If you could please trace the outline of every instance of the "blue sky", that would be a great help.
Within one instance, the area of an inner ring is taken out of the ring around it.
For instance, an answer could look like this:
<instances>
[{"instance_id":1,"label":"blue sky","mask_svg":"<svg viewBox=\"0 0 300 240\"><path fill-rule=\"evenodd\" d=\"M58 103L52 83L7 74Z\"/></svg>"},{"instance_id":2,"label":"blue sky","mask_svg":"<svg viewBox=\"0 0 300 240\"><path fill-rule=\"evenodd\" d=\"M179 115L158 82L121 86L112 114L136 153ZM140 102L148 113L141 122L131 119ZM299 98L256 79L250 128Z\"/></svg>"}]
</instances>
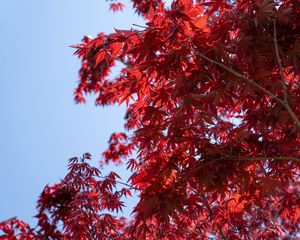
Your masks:
<instances>
[{"instance_id":1,"label":"blue sky","mask_svg":"<svg viewBox=\"0 0 300 240\"><path fill-rule=\"evenodd\" d=\"M110 133L123 130L124 108L111 107L107 108L94 107L92 99L85 105L76 105L73 100L73 91L77 82L77 74L81 62L73 55L74 49L70 48L72 44L79 43L84 35L94 36L99 32L112 32L114 27L120 29L129 29L133 23L142 24L142 19L132 13L128 4L124 13L115 13L108 11L108 2L101 0L0 0L0 29L1 33L0 46L0 79L1 83L0 98L1 117L0 132L0 153L1 157L0 180L0 221L15 216L31 223L35 222L32 217L35 213L35 206L39 195L46 184L52 184L59 181L66 173L67 160L71 157L80 155L85 152L91 152L95 160L100 160L101 152L106 148ZM132 206L134 201L130 200L128 205ZM124 211L128 215L130 211Z\"/></svg>"}]
</instances>

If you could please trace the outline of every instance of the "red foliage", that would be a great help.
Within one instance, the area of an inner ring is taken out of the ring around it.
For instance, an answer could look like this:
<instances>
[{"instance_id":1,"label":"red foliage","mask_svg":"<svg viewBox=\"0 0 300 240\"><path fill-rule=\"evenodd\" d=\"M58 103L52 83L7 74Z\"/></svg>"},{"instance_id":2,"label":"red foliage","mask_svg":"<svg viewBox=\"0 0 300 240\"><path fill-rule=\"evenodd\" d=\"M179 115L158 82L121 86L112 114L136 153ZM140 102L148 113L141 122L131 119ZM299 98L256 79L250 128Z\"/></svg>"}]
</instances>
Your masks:
<instances>
[{"instance_id":1,"label":"red foliage","mask_svg":"<svg viewBox=\"0 0 300 240\"><path fill-rule=\"evenodd\" d=\"M125 8L124 4L120 3L121 2L117 2L115 3L111 3L110 6L110 10L112 10L114 12L119 11L123 11L124 6Z\"/></svg>"},{"instance_id":2,"label":"red foliage","mask_svg":"<svg viewBox=\"0 0 300 240\"><path fill-rule=\"evenodd\" d=\"M300 5L298 0L209 1L175 0L168 9L161 1L152 0L134 1L132 1L137 12L145 18L147 26L139 26L130 30L118 30L108 35L101 33L94 39L84 38L83 43L76 46L76 53L81 59L80 82L75 92L75 100L83 103L85 93L97 93L96 105L121 104L125 102L127 108L125 129L133 134L129 137L122 133L112 135L109 148L103 155L105 163L125 161L132 172L129 184L121 183L127 188L117 189L118 175L114 173L101 178L99 170L90 166L86 161L87 155L80 160L76 158L70 160L70 172L60 184L45 188L38 203L38 227L33 231L25 224L15 219L1 223L0 228L5 236L25 236L33 234L51 239L256 239L300 239L300 197L299 193L300 131ZM101 211L119 211L123 208L122 196L131 195L131 190L138 190L140 198L130 222ZM119 77L113 79L110 75L110 69L119 61L124 65ZM136 159L129 158L135 148Z\"/></svg>"}]
</instances>

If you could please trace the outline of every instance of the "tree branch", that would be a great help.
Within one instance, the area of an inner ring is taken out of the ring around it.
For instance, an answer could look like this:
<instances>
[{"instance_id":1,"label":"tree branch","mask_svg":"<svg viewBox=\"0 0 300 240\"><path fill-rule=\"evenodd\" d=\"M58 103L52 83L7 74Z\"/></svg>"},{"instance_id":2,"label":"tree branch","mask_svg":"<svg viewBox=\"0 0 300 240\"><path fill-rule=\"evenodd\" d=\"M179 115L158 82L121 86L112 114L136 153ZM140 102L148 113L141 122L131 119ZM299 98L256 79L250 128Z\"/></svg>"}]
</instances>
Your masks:
<instances>
[{"instance_id":1,"label":"tree branch","mask_svg":"<svg viewBox=\"0 0 300 240\"><path fill-rule=\"evenodd\" d=\"M284 107L295 122L297 127L300 129L300 121L296 115L290 107L286 100L287 98L287 91L286 86L287 88L285 81L284 82L284 89L285 95L284 100L283 100L262 86L257 83L252 79L243 75L235 70L231 68L230 68L223 64L210 58L196 50L195 50L186 44L174 38L175 39L171 39L187 49L191 51L191 53L216 65L227 71L237 77L242 79L255 87L263 92L267 95L274 99ZM166 34L154 28L151 29L153 29L164 35L169 38L169 35ZM132 24L135 26L141 27L145 29L152 28L138 25L136 24ZM283 70L281 73L282 77L284 77ZM280 62L281 70L282 70L281 60ZM274 34L278 34L275 31ZM190 40L193 45L194 45L191 40ZM277 41L276 39L276 43L277 45Z\"/></svg>"},{"instance_id":2,"label":"tree branch","mask_svg":"<svg viewBox=\"0 0 300 240\"><path fill-rule=\"evenodd\" d=\"M271 92L260 85L253 80L245 76L233 69L228 67L225 65L210 58L196 50L195 50L186 44L179 41L180 40L174 39L172 39L176 42L187 49L191 51L192 54L199 56L199 57L208 61L220 67L229 72L237 77L242 79L253 85L269 96L275 99L280 103L282 104L283 101ZM194 45L191 40L192 45ZM163 33L162 33L162 34L166 35ZM187 36L186 36L186 37L190 38Z\"/></svg>"},{"instance_id":3,"label":"tree branch","mask_svg":"<svg viewBox=\"0 0 300 240\"><path fill-rule=\"evenodd\" d=\"M274 31L273 40L275 48L275 52L277 61L279 68L280 73L282 81L282 85L284 94L284 98L282 102L281 103L288 112L292 118L296 123L298 128L300 128L300 121L296 115L291 108L288 102L288 93L286 80L285 75L283 69L282 62L280 57L278 44L277 37L276 18L274 18L273 21Z\"/></svg>"},{"instance_id":4,"label":"tree branch","mask_svg":"<svg viewBox=\"0 0 300 240\"><path fill-rule=\"evenodd\" d=\"M288 112L292 118L296 123L297 126L300 130L300 121L296 115L290 107L288 103L286 102L282 103L282 104Z\"/></svg>"},{"instance_id":5,"label":"tree branch","mask_svg":"<svg viewBox=\"0 0 300 240\"><path fill-rule=\"evenodd\" d=\"M225 158L225 160L229 158L229 159L236 160L250 161L263 160L274 160L291 161L300 162L300 158L288 157L271 157L273 156L269 157L249 157L233 156L228 155L223 158L224 160Z\"/></svg>"},{"instance_id":6,"label":"tree branch","mask_svg":"<svg viewBox=\"0 0 300 240\"><path fill-rule=\"evenodd\" d=\"M194 50L187 45L176 40L175 40L183 46L184 46L198 56L222 68L226 70L236 76L246 81L252 85L253 85L269 96L273 98L279 102L287 111L291 117L295 122L298 128L300 129L300 121L296 115L290 107L286 99L287 99L287 90L285 80L284 83L284 87L285 85L284 91L285 93L284 100L281 99L254 81L254 80L244 76L238 72L230 68L225 65L214 60L202 54L196 50ZM282 73L283 75L283 70Z\"/></svg>"},{"instance_id":7,"label":"tree branch","mask_svg":"<svg viewBox=\"0 0 300 240\"><path fill-rule=\"evenodd\" d=\"M212 160L201 165L197 167L192 169L187 175L186 173L185 179L189 178L193 174L203 168L219 161L225 160L242 161L259 161L268 160L287 161L291 161L300 162L300 158L290 157L271 157L273 156L267 157L247 157L237 156L225 155L225 156L218 158Z\"/></svg>"}]
</instances>

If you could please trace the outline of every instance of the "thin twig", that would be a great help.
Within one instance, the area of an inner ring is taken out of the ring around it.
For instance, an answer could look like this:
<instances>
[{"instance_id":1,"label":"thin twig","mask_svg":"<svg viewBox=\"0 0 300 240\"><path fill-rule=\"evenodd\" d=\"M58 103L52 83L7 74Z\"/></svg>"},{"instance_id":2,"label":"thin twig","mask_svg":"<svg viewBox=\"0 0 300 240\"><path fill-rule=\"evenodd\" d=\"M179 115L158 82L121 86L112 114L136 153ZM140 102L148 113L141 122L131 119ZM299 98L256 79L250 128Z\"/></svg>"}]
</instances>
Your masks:
<instances>
[{"instance_id":1,"label":"thin twig","mask_svg":"<svg viewBox=\"0 0 300 240\"><path fill-rule=\"evenodd\" d=\"M125 183L121 181L116 180L112 178L101 176L100 177L100 178L105 179L112 181L113 181L122 185L129 187L130 189L139 190L141 190L129 184Z\"/></svg>"}]
</instances>

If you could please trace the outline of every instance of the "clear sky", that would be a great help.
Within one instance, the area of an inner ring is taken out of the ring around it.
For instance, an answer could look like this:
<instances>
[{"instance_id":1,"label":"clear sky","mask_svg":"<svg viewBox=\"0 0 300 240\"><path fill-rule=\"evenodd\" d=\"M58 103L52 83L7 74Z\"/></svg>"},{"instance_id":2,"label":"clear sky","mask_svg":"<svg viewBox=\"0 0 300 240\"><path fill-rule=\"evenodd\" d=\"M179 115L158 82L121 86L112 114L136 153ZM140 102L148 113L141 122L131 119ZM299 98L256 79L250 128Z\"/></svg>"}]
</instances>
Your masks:
<instances>
[{"instance_id":1,"label":"clear sky","mask_svg":"<svg viewBox=\"0 0 300 240\"><path fill-rule=\"evenodd\" d=\"M99 160L102 152L106 147L110 134L115 131L121 131L123 127L124 108L118 108L114 107L106 108L95 107L92 100L85 105L76 105L73 100L73 91L77 82L77 74L81 62L73 55L74 49L70 48L72 44L79 43L84 35L94 36L99 32L112 32L114 27L120 29L129 29L133 23L142 24L142 20L130 10L129 4L123 13L115 13L108 11L108 3L103 0L0 0L0 81L1 85L0 96L1 119L0 130L0 153L1 157L0 180L0 221L15 216L31 223L35 222L32 217L35 213L35 207L38 196L46 184L52 184L59 181L66 173L67 160L71 157L80 155L85 152L91 152L95 160ZM127 203L132 206L133 201Z\"/></svg>"}]
</instances>

